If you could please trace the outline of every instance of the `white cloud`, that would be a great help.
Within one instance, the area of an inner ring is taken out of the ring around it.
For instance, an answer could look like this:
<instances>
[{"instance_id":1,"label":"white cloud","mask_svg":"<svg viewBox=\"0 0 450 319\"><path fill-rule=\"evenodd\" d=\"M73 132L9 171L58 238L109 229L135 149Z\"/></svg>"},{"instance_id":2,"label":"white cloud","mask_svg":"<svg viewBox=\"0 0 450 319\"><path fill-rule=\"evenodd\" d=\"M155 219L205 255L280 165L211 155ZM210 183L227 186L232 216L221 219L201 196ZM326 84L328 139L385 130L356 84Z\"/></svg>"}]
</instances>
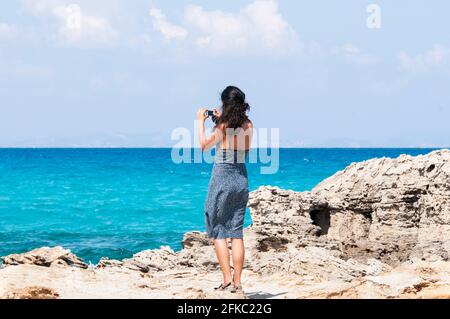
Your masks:
<instances>
[{"instance_id":1,"label":"white cloud","mask_svg":"<svg viewBox=\"0 0 450 319\"><path fill-rule=\"evenodd\" d=\"M61 2L57 0L24 0L25 7L29 10L35 14L42 14L47 12L51 10L59 5L61 5Z\"/></svg>"},{"instance_id":2,"label":"white cloud","mask_svg":"<svg viewBox=\"0 0 450 319\"><path fill-rule=\"evenodd\" d=\"M18 30L17 26L13 24L3 23L0 22L0 38L10 38L14 37L17 34Z\"/></svg>"},{"instance_id":3,"label":"white cloud","mask_svg":"<svg viewBox=\"0 0 450 319\"><path fill-rule=\"evenodd\" d=\"M153 22L154 29L161 33L165 39L169 41L173 39L176 40L181 40L186 38L188 34L187 30L179 26L177 26L168 22L166 17L159 9L155 8L151 8L149 12L150 17L152 18Z\"/></svg>"},{"instance_id":4,"label":"white cloud","mask_svg":"<svg viewBox=\"0 0 450 319\"><path fill-rule=\"evenodd\" d=\"M156 8L150 11L155 29L161 33L166 40L177 39L186 39L196 47L202 50L215 55L228 54L238 54L250 52L268 52L282 54L297 48L298 44L298 38L296 32L282 17L275 0L257 0L236 12L227 12L219 10L209 11L200 6L192 5L186 7L184 13L183 26L178 26L168 23L164 14Z\"/></svg>"},{"instance_id":5,"label":"white cloud","mask_svg":"<svg viewBox=\"0 0 450 319\"><path fill-rule=\"evenodd\" d=\"M332 49L331 48L331 53L336 56L342 58L351 63L359 65L370 65L378 63L378 58L375 56L364 52L358 47L351 43L347 43L343 45Z\"/></svg>"},{"instance_id":6,"label":"white cloud","mask_svg":"<svg viewBox=\"0 0 450 319\"><path fill-rule=\"evenodd\" d=\"M245 52L250 50L267 51L274 53L285 53L297 47L298 43L298 38L296 33L292 27L286 22L279 11L277 2L273 0L257 0L243 8L239 12L231 13L218 10L214 11L208 11L199 6L192 5L186 8L184 16L186 22L195 35L195 44L201 48L216 54L239 52Z\"/></svg>"},{"instance_id":7,"label":"white cloud","mask_svg":"<svg viewBox=\"0 0 450 319\"><path fill-rule=\"evenodd\" d=\"M398 53L397 56L400 66L404 70L410 72L424 72L433 69L441 67L447 64L450 60L450 49L444 46L440 45L434 45L430 50L426 51L415 56L411 56L403 51Z\"/></svg>"},{"instance_id":8,"label":"white cloud","mask_svg":"<svg viewBox=\"0 0 450 319\"><path fill-rule=\"evenodd\" d=\"M25 0L26 7L32 12L37 15L50 15L58 21L58 30L57 35L59 40L66 44L73 45L109 44L115 40L118 34L114 29L106 18L96 15L90 14L85 12L79 4L67 4L59 0Z\"/></svg>"}]
</instances>

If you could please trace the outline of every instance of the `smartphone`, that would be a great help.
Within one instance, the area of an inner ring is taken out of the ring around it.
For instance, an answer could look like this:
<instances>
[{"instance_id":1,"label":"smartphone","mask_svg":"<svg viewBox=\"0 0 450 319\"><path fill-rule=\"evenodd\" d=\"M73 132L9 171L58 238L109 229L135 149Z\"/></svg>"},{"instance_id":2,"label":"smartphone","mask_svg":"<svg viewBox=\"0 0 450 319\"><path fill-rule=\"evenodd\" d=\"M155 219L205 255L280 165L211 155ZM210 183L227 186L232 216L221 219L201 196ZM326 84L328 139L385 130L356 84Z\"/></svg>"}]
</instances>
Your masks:
<instances>
[{"instance_id":1,"label":"smartphone","mask_svg":"<svg viewBox=\"0 0 450 319\"><path fill-rule=\"evenodd\" d=\"M205 116L210 117L213 122L216 123L217 123L218 118L215 116L214 111L210 110L206 110L208 111L205 111Z\"/></svg>"}]
</instances>

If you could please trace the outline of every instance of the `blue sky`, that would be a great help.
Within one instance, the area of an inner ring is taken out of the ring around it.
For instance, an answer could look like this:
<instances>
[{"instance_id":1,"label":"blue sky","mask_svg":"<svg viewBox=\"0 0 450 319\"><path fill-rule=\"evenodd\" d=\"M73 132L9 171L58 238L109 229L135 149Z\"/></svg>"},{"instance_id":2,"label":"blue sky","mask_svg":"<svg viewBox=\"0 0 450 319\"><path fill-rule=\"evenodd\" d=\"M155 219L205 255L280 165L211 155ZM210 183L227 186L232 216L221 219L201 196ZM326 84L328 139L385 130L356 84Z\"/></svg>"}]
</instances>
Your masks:
<instances>
[{"instance_id":1,"label":"blue sky","mask_svg":"<svg viewBox=\"0 0 450 319\"><path fill-rule=\"evenodd\" d=\"M118 146L122 147L171 146L170 133L176 127L192 128L197 107L218 105L220 92L227 84L237 85L245 91L252 109L251 115L256 127L280 128L281 146L297 147L449 147L450 91L448 87L450 76L450 3L442 1L373 1L351 0L344 1L240 0L217 1L205 0L152 1L98 0L17 0L0 2L0 146L71 146ZM367 28L367 5L376 3L381 9L381 29Z\"/></svg>"}]
</instances>

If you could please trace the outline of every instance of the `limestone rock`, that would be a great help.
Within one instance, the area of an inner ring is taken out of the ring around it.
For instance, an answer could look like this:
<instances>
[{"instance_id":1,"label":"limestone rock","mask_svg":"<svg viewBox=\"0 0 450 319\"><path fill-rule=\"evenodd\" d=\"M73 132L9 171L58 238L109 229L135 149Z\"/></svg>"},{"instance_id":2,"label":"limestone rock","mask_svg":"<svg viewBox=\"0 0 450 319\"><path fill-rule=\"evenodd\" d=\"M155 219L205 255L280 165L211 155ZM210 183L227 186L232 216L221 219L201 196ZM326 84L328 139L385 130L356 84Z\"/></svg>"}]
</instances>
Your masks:
<instances>
[{"instance_id":1,"label":"limestone rock","mask_svg":"<svg viewBox=\"0 0 450 319\"><path fill-rule=\"evenodd\" d=\"M322 182L310 192L296 192L267 186L250 193L248 204L254 224L244 230L246 257L244 272L244 298L387 298L449 297L450 290L450 151L442 150L415 157L405 155L395 159L381 158L353 164ZM25 295L10 293L33 286L41 287L39 279L64 296L84 296L84 282L89 287L98 286L100 290L92 290L90 296L110 296L114 281L114 296L189 298L220 298L237 297L219 294L212 289L221 281L219 268L212 243L205 233L191 232L184 235L181 252L174 252L169 247L141 252L121 261L103 258L94 269L88 269L81 259L60 247L39 249L25 254L12 255L2 258L4 269L0 271L0 296ZM70 278L59 285L45 278ZM19 272L34 271L35 267L41 270L33 276ZM22 282L13 278L22 278L28 285L23 287Z\"/></svg>"},{"instance_id":2,"label":"limestone rock","mask_svg":"<svg viewBox=\"0 0 450 319\"><path fill-rule=\"evenodd\" d=\"M54 266L65 266L81 268L88 268L88 265L82 261L83 260L73 254L68 250L61 247L57 247L51 248L45 247L43 248L39 248L23 254L13 254L8 256L2 257L2 267L6 267L15 265L28 264L47 267Z\"/></svg>"},{"instance_id":3,"label":"limestone rock","mask_svg":"<svg viewBox=\"0 0 450 319\"><path fill-rule=\"evenodd\" d=\"M110 259L107 257L102 257L96 266L97 269L106 268L111 268L115 267L119 268L123 266L124 262L122 261L111 259Z\"/></svg>"},{"instance_id":4,"label":"limestone rock","mask_svg":"<svg viewBox=\"0 0 450 319\"><path fill-rule=\"evenodd\" d=\"M182 244L183 244L183 250L179 253L180 263L181 266L200 269L204 271L212 271L218 269L218 264L216 260L214 248L211 241L208 237L206 233L195 232L185 233Z\"/></svg>"},{"instance_id":5,"label":"limestone rock","mask_svg":"<svg viewBox=\"0 0 450 319\"><path fill-rule=\"evenodd\" d=\"M44 287L28 287L26 288L13 290L8 292L4 297L4 299L56 299L60 296L57 292L52 289Z\"/></svg>"},{"instance_id":6,"label":"limestone rock","mask_svg":"<svg viewBox=\"0 0 450 319\"><path fill-rule=\"evenodd\" d=\"M131 258L128 258L121 261L115 260L111 260L107 258L102 258L96 267L97 268L102 268L121 267L146 273L154 271L161 271L171 269L177 265L178 261L176 253L169 247L164 246L159 249L142 251L136 254Z\"/></svg>"},{"instance_id":7,"label":"limestone rock","mask_svg":"<svg viewBox=\"0 0 450 319\"><path fill-rule=\"evenodd\" d=\"M132 258L124 260L124 266L130 269L136 269L145 272L152 270L156 270L159 271L164 270L171 269L177 265L178 261L177 256L173 250L170 247L164 246L159 249L155 250L148 250L137 253Z\"/></svg>"},{"instance_id":8,"label":"limestone rock","mask_svg":"<svg viewBox=\"0 0 450 319\"><path fill-rule=\"evenodd\" d=\"M182 245L183 249L189 249L195 246L202 247L207 246L211 244L211 240L207 237L205 233L197 232L189 232L185 234L182 241Z\"/></svg>"},{"instance_id":9,"label":"limestone rock","mask_svg":"<svg viewBox=\"0 0 450 319\"><path fill-rule=\"evenodd\" d=\"M450 253L450 150L442 150L415 157L404 155L395 159L381 158L353 164L344 170L327 179L314 188L311 195L327 203L330 224L328 232L329 240L344 242L353 241L357 242L363 241L365 246L372 243L374 247L386 246L385 255L391 255L391 260L404 261L412 257L423 258L437 258L448 260Z\"/></svg>"}]
</instances>

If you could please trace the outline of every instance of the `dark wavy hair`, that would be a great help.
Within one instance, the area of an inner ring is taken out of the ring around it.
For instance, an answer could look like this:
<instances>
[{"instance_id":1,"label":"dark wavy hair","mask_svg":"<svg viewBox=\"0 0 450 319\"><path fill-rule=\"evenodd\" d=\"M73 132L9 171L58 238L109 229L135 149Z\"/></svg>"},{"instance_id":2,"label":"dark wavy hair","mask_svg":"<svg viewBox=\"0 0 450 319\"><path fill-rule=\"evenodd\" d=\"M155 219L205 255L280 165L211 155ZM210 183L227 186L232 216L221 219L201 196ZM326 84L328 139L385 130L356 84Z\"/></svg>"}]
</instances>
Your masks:
<instances>
[{"instance_id":1,"label":"dark wavy hair","mask_svg":"<svg viewBox=\"0 0 450 319\"><path fill-rule=\"evenodd\" d=\"M218 118L216 123L218 127L229 128L237 129L242 126L245 122L249 121L247 113L250 109L249 105L246 101L246 97L243 91L236 87L232 86L228 86L221 94L222 106L222 115Z\"/></svg>"}]
</instances>

